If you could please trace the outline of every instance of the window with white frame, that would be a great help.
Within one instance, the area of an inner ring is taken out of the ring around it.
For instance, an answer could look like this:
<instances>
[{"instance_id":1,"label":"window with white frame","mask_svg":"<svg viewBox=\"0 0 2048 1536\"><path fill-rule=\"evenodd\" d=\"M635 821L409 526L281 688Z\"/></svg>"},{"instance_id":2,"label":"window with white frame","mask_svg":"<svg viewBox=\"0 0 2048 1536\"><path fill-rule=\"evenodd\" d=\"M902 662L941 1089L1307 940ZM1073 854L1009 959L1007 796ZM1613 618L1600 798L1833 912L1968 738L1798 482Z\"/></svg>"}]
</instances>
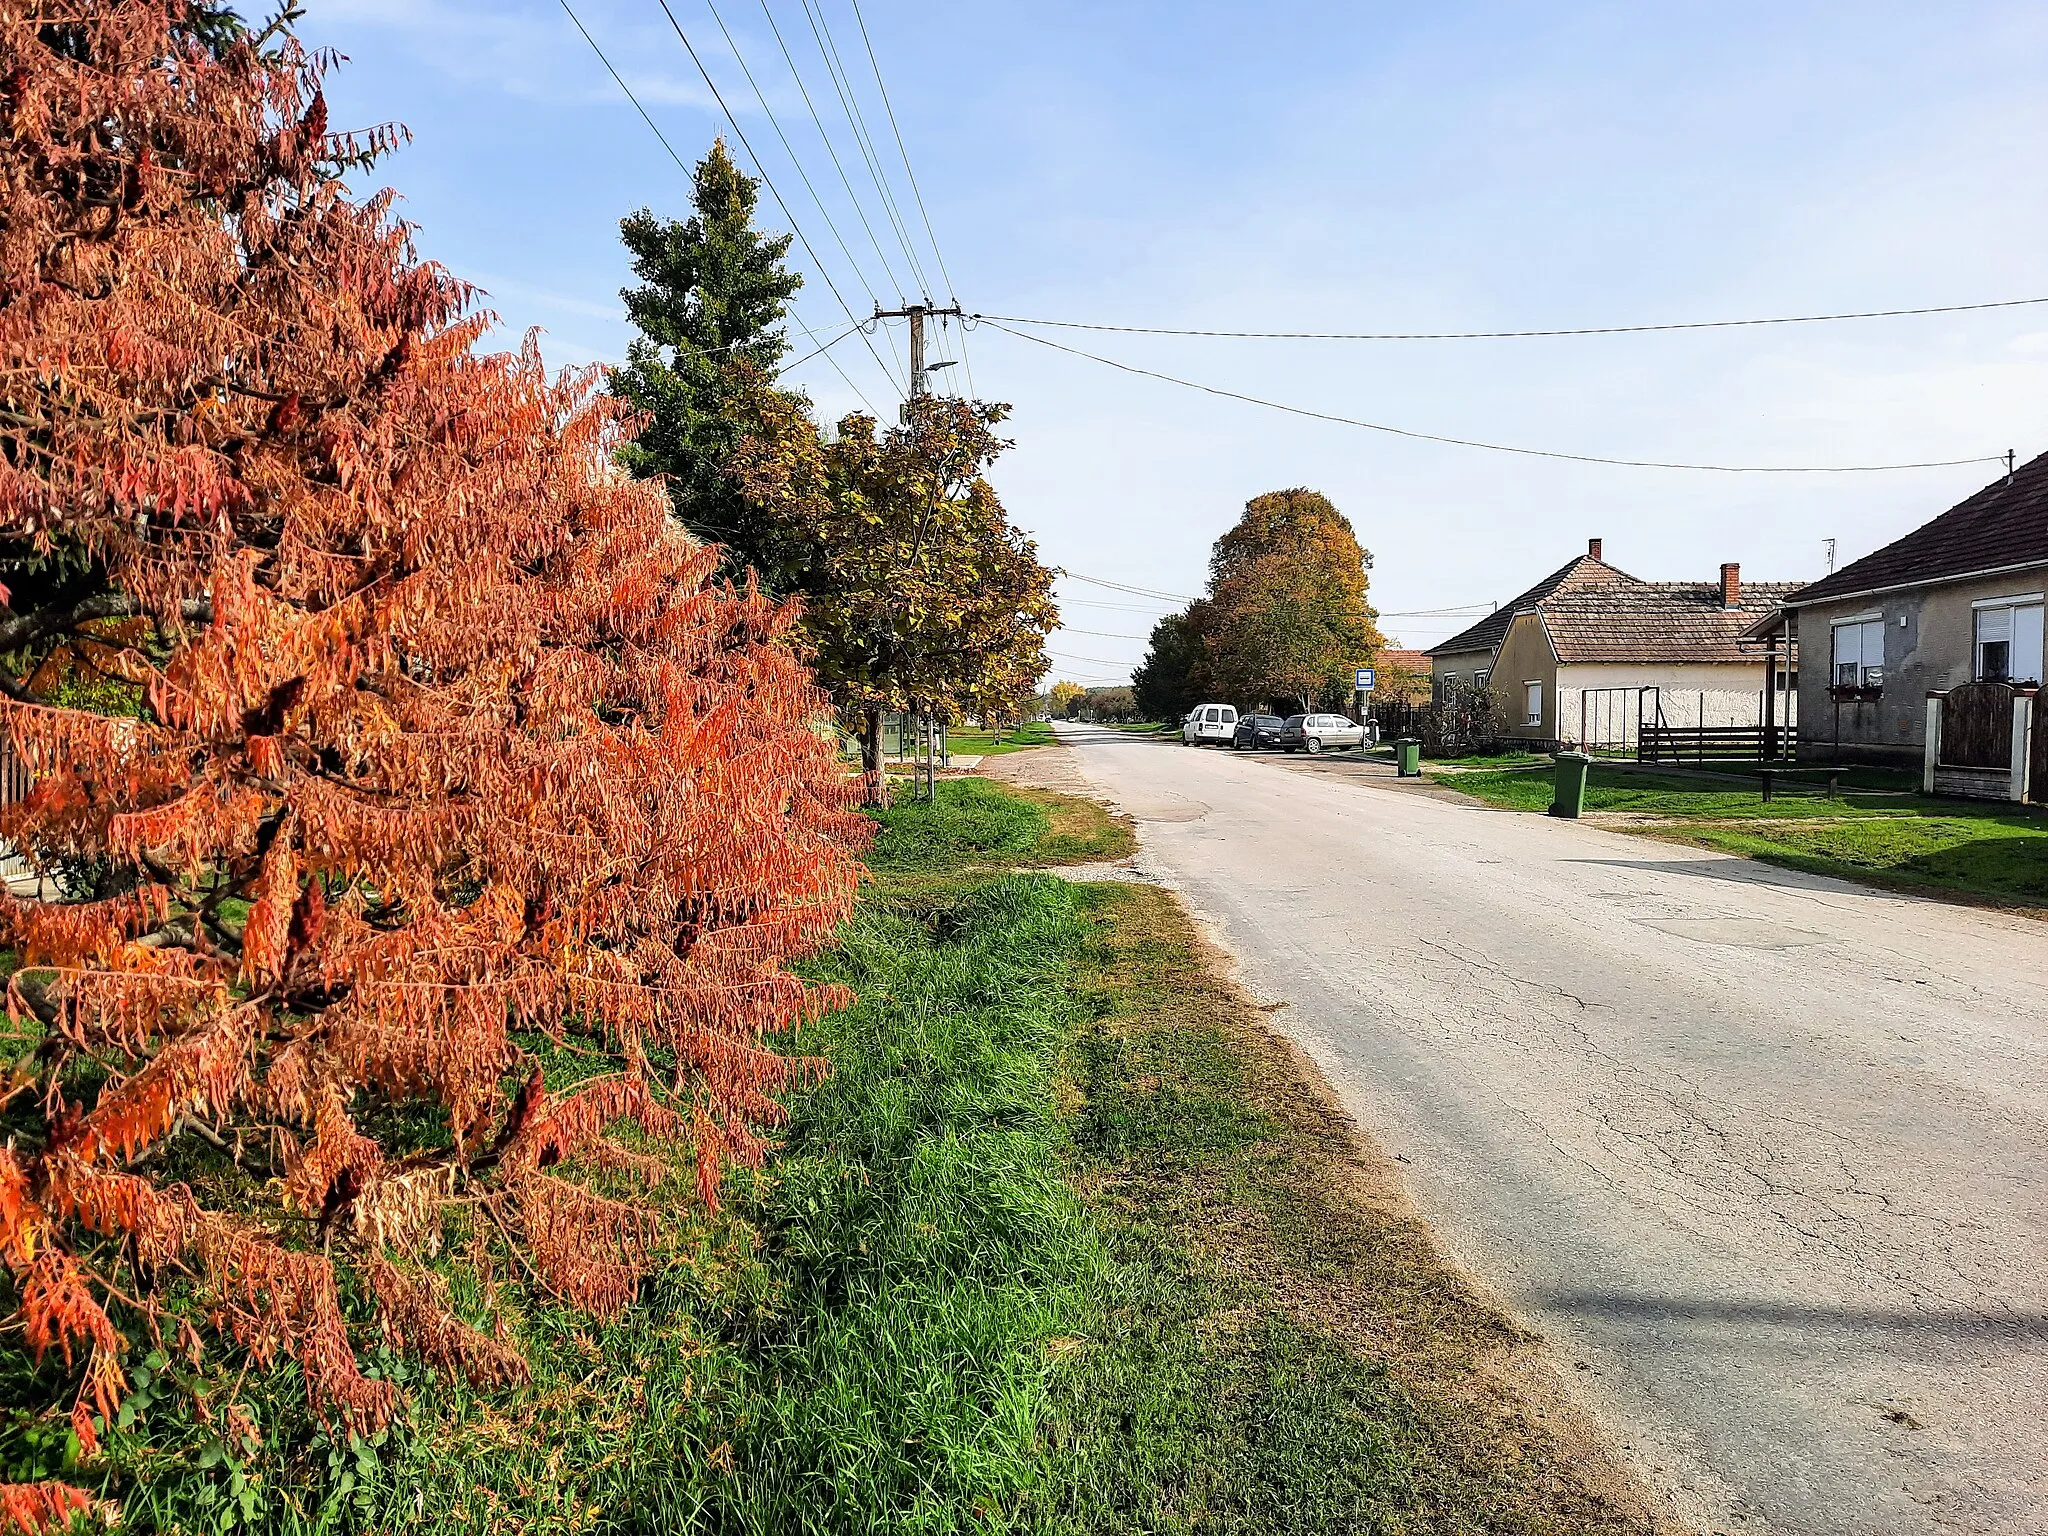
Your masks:
<instances>
[{"instance_id":1,"label":"window with white frame","mask_svg":"<svg viewBox=\"0 0 2048 1536\"><path fill-rule=\"evenodd\" d=\"M1862 615L1855 618L1837 621L1833 625L1833 685L1840 688L1881 688L1884 674L1884 624L1882 615Z\"/></svg>"},{"instance_id":2,"label":"window with white frame","mask_svg":"<svg viewBox=\"0 0 2048 1536\"><path fill-rule=\"evenodd\" d=\"M1485 690L1489 673L1485 670L1481 670L1474 673L1474 690Z\"/></svg>"},{"instance_id":3,"label":"window with white frame","mask_svg":"<svg viewBox=\"0 0 2048 1536\"><path fill-rule=\"evenodd\" d=\"M1975 603L1975 647L1973 675L1978 680L2033 684L2040 682L2043 659L2043 605L2041 593Z\"/></svg>"},{"instance_id":4,"label":"window with white frame","mask_svg":"<svg viewBox=\"0 0 2048 1536\"><path fill-rule=\"evenodd\" d=\"M1525 725L1540 726L1543 720L1543 684L1539 681L1529 681L1524 683L1525 695Z\"/></svg>"}]
</instances>

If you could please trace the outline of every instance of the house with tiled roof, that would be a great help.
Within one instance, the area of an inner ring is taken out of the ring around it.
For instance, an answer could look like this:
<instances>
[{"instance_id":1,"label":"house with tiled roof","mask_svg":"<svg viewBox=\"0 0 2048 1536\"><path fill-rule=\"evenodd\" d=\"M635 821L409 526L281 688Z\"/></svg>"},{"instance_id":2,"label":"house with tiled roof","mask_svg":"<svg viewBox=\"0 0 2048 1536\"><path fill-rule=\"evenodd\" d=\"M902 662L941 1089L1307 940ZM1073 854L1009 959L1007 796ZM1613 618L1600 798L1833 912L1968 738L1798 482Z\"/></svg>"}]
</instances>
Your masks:
<instances>
[{"instance_id":1,"label":"house with tiled roof","mask_svg":"<svg viewBox=\"0 0 2048 1536\"><path fill-rule=\"evenodd\" d=\"M1377 652L1373 661L1378 673L1374 696L1376 702L1394 701L1415 705L1428 704L1430 697L1430 660L1425 651L1388 646Z\"/></svg>"},{"instance_id":2,"label":"house with tiled roof","mask_svg":"<svg viewBox=\"0 0 2048 1536\"><path fill-rule=\"evenodd\" d=\"M1490 690L1507 734L1538 745L1634 746L1640 726L1754 726L1785 718L1796 678L1767 668L1765 647L1749 633L1796 589L1793 583L1743 584L1738 563L1723 564L1718 582L1659 582L1640 579L1605 562L1598 539L1579 557L1479 623L1430 651L1438 691L1477 686Z\"/></svg>"},{"instance_id":3,"label":"house with tiled roof","mask_svg":"<svg viewBox=\"0 0 2048 1536\"><path fill-rule=\"evenodd\" d=\"M1602 540L1589 539L1587 554L1574 559L1471 626L1428 650L1434 695L1440 699L1448 692L1485 687L1501 642L1517 614L1561 592L1574 592L1597 586L1636 580L1602 561Z\"/></svg>"},{"instance_id":4,"label":"house with tiled roof","mask_svg":"<svg viewBox=\"0 0 2048 1536\"><path fill-rule=\"evenodd\" d=\"M1929 696L1976 682L2038 685L2044 674L2043 592L2048 590L2048 453L1999 478L1921 527L1789 595L1778 614L1753 627L1752 638L1798 643L1809 659L1800 677L1799 755L1816 760L1885 762L1914 767L1923 763Z\"/></svg>"}]
</instances>

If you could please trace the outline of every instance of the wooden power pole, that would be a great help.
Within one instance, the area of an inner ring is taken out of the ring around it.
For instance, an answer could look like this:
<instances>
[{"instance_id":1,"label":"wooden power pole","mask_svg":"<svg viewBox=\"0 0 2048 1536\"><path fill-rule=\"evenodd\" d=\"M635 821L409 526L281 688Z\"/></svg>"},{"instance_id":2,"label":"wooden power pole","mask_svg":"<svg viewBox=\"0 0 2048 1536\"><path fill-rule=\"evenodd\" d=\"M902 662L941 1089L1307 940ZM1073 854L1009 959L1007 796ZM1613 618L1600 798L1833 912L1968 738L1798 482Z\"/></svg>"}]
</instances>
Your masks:
<instances>
[{"instance_id":1,"label":"wooden power pole","mask_svg":"<svg viewBox=\"0 0 2048 1536\"><path fill-rule=\"evenodd\" d=\"M946 306L935 306L928 304L912 304L896 310L883 310L878 306L874 313L874 319L907 319L909 323L910 375L909 395L914 399L927 394L927 369L925 363L925 323L928 318L937 317L963 318L963 313L957 304Z\"/></svg>"},{"instance_id":2,"label":"wooden power pole","mask_svg":"<svg viewBox=\"0 0 2048 1536\"><path fill-rule=\"evenodd\" d=\"M912 765L913 800L934 800L937 760L942 753L939 725L931 711L913 698L905 719L906 730L913 732ZM875 320L906 319L909 323L910 384L909 396L912 401L927 394L927 368L925 362L925 326L928 318L940 316L964 319L958 304L940 307L928 303L907 305L897 310L874 309ZM909 401L905 402L902 419L908 424Z\"/></svg>"}]
</instances>

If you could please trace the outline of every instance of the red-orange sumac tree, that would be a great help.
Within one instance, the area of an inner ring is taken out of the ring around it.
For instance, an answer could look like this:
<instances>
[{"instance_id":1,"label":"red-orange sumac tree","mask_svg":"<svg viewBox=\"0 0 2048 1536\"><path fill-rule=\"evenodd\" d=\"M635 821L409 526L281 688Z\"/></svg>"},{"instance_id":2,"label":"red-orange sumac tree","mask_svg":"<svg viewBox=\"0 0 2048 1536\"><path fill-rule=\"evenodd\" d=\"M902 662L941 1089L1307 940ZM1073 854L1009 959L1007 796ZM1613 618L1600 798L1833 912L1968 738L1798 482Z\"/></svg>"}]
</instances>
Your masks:
<instances>
[{"instance_id":1,"label":"red-orange sumac tree","mask_svg":"<svg viewBox=\"0 0 2048 1536\"><path fill-rule=\"evenodd\" d=\"M0 6L0 569L0 726L34 789L0 814L0 831L44 877L37 893L0 896L12 1043L0 1168L0 1258L28 1347L69 1366L81 1443L121 1399L124 1352L142 1339L197 1351L224 1337L259 1359L294 1359L316 1412L355 1429L385 1420L393 1388L358 1368L362 1332L336 1268L353 1269L392 1342L483 1384L523 1379L514 1341L455 1316L429 1268L452 1203L560 1299L605 1314L627 1304L660 1233L651 1209L590 1172L661 1174L672 1151L694 1159L700 1199L715 1203L722 1167L759 1162L781 1089L807 1071L774 1038L834 1000L784 967L833 932L853 897L861 823L818 721L829 709L785 643L794 612L709 580L717 555L675 531L662 490L611 471L628 424L587 378L549 379L535 354L481 357L467 289L415 255L382 199L352 200L336 176L380 145L328 133L318 64L288 39L196 39L183 0L68 0ZM36 690L52 648L68 645L122 706L97 712L55 707ZM201 1304L176 1314L159 1303L167 1277Z\"/></svg>"}]
</instances>

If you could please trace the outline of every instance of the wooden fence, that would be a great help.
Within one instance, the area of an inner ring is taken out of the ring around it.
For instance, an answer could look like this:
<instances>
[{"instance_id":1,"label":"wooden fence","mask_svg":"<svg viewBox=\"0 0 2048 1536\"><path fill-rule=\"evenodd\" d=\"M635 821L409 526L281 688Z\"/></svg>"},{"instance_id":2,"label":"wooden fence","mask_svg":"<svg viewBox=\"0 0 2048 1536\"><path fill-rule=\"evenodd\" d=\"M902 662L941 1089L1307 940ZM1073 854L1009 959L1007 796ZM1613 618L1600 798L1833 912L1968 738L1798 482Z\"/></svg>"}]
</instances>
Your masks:
<instances>
[{"instance_id":1,"label":"wooden fence","mask_svg":"<svg viewBox=\"0 0 2048 1536\"><path fill-rule=\"evenodd\" d=\"M1696 764L1773 761L1790 756L1793 740L1791 729L1781 726L1671 726L1658 721L1643 723L1638 739L1637 760L1646 763Z\"/></svg>"},{"instance_id":2,"label":"wooden fence","mask_svg":"<svg viewBox=\"0 0 2048 1536\"><path fill-rule=\"evenodd\" d=\"M2014 702L2018 690L2004 682L1986 681L1961 685L1941 695L1938 766L2010 772L2012 765Z\"/></svg>"}]
</instances>

